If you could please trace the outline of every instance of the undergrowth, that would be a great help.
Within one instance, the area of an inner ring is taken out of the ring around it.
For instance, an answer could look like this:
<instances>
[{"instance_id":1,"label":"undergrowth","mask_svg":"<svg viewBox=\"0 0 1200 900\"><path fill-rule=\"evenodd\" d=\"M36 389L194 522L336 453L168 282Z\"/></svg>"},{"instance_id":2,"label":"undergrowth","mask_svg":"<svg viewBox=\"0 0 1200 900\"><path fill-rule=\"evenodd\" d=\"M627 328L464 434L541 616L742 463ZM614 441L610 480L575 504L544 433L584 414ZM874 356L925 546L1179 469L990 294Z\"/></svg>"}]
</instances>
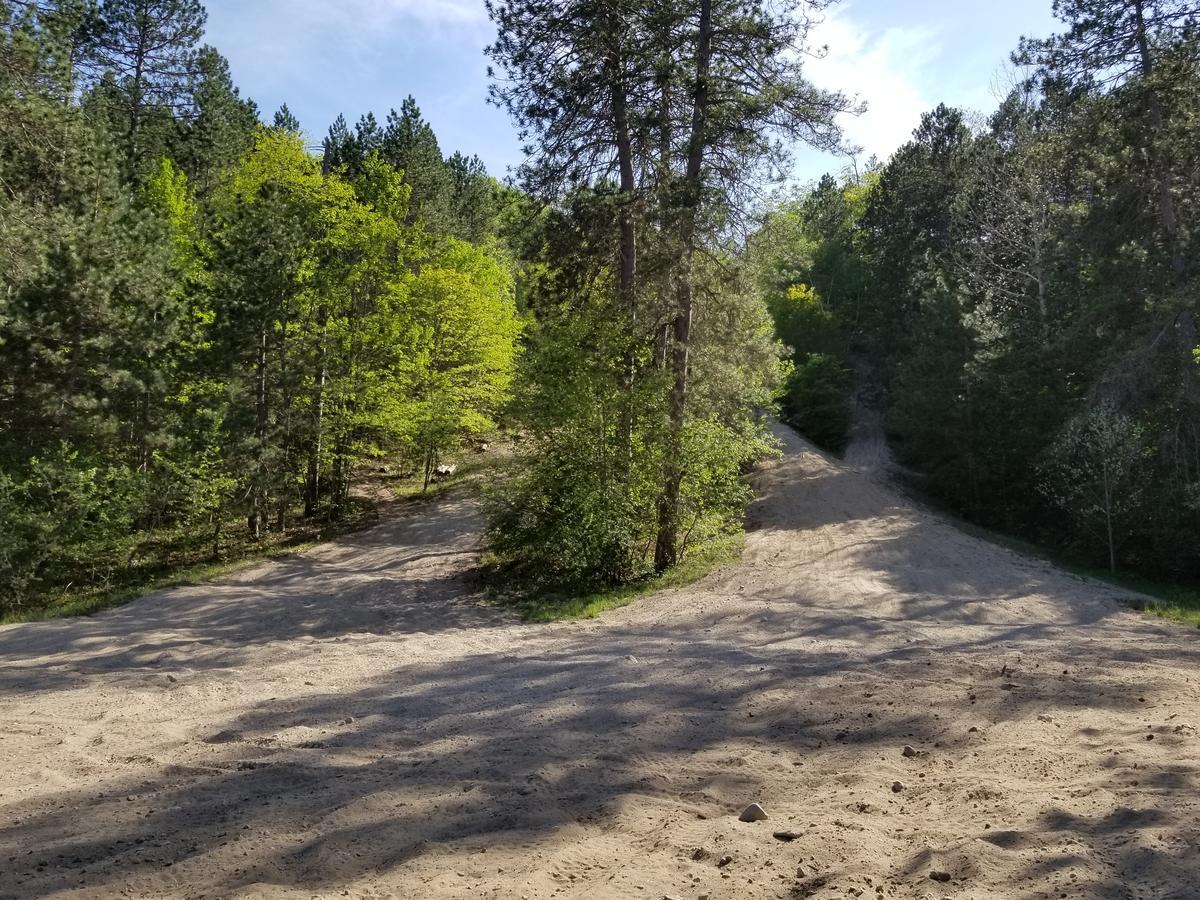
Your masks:
<instances>
[{"instance_id":1,"label":"undergrowth","mask_svg":"<svg viewBox=\"0 0 1200 900\"><path fill-rule=\"evenodd\" d=\"M573 591L528 589L493 586L493 601L516 608L527 622L542 622L593 618L606 611L626 606L641 598L662 590L685 587L697 581L721 566L735 562L741 557L745 542L744 532L720 537L691 548L679 564L661 575L652 575L626 585L596 590Z\"/></svg>"}]
</instances>

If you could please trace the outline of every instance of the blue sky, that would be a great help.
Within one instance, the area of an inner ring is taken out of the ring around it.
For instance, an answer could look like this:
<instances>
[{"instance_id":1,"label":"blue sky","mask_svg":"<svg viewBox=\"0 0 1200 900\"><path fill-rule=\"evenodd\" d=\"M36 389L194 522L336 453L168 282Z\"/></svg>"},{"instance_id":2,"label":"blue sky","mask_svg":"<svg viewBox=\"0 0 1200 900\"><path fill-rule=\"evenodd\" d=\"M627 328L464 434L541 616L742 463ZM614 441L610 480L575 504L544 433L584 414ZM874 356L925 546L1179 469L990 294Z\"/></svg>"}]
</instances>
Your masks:
<instances>
[{"instance_id":1,"label":"blue sky","mask_svg":"<svg viewBox=\"0 0 1200 900\"><path fill-rule=\"evenodd\" d=\"M482 50L493 34L481 0L209 0L208 40L229 58L236 82L244 94L257 101L267 119L285 100L316 143L340 111L352 123L369 109L381 119L410 92L433 125L445 152L477 153L496 176L520 161L519 143L504 113L486 104L486 62ZM827 57L809 63L809 76L823 87L840 89L867 102L867 114L844 122L849 139L864 148L863 158L873 153L885 158L907 139L922 113L940 101L979 110L990 110L1007 78L1005 61L1021 34L1043 35L1056 29L1048 0L842 0L813 34L814 43L829 45ZM797 178L808 179L843 167L847 162L810 151L797 153Z\"/></svg>"}]
</instances>

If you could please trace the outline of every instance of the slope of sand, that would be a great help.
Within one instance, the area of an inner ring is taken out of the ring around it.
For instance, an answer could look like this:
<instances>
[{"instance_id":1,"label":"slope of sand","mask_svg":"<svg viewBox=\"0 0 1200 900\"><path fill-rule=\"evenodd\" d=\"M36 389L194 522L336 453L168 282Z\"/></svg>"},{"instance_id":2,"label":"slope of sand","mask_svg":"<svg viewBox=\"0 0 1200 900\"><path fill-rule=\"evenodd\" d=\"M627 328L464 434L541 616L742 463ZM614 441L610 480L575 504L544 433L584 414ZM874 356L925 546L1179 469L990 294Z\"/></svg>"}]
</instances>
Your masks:
<instances>
[{"instance_id":1,"label":"slope of sand","mask_svg":"<svg viewBox=\"0 0 1200 900\"><path fill-rule=\"evenodd\" d=\"M6 897L717 898L767 897L1200 898L1200 646L1197 634L1120 609L1117 593L968 536L895 494L871 468L881 454L867 449L839 465L782 432L787 454L764 471L744 563L592 622L532 627L477 602L478 509L464 496L298 557L208 585L160 593L98 618L0 628L0 896ZM748 802L761 802L771 818L745 825L736 816Z\"/></svg>"}]
</instances>

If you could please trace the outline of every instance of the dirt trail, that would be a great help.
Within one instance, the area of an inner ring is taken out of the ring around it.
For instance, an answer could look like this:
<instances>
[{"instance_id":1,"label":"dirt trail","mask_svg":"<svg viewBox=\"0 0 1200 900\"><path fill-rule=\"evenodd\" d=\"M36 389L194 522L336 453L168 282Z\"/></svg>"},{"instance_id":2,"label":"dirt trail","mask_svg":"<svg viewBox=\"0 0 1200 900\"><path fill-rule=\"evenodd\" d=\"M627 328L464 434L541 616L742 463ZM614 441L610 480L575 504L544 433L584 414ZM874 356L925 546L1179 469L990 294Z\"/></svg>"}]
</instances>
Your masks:
<instances>
[{"instance_id":1,"label":"dirt trail","mask_svg":"<svg viewBox=\"0 0 1200 900\"><path fill-rule=\"evenodd\" d=\"M531 627L476 602L477 509L464 497L307 554L209 585L163 593L94 619L0 628L0 897L702 898L783 897L1200 898L1200 645L1195 632L1161 624L1120 608L1117 593L965 535L897 494L870 472L874 451L842 466L785 433L786 454L763 473L745 560L685 590L663 593L593 622ZM737 812L758 800L771 817L759 824L738 823Z\"/></svg>"}]
</instances>

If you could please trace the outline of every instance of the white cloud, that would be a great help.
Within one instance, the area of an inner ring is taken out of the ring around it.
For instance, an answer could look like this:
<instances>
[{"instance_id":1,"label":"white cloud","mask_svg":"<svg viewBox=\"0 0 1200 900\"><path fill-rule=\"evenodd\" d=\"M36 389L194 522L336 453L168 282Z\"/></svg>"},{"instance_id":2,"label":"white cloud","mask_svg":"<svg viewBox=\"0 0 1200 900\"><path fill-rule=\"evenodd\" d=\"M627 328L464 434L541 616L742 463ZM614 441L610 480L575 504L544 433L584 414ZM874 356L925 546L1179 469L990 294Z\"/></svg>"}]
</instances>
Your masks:
<instances>
[{"instance_id":1,"label":"white cloud","mask_svg":"<svg viewBox=\"0 0 1200 900\"><path fill-rule=\"evenodd\" d=\"M853 6L835 8L812 32L809 38L814 46L828 45L827 55L806 64L806 74L818 86L831 90L838 90L867 104L867 111L858 117L845 117L843 124L848 143L861 146L864 158L873 154L884 160L909 139L922 114L936 104L936 99L928 95L923 87L936 79L931 71L941 51L938 31L928 26L893 27L875 31L853 19Z\"/></svg>"}]
</instances>

